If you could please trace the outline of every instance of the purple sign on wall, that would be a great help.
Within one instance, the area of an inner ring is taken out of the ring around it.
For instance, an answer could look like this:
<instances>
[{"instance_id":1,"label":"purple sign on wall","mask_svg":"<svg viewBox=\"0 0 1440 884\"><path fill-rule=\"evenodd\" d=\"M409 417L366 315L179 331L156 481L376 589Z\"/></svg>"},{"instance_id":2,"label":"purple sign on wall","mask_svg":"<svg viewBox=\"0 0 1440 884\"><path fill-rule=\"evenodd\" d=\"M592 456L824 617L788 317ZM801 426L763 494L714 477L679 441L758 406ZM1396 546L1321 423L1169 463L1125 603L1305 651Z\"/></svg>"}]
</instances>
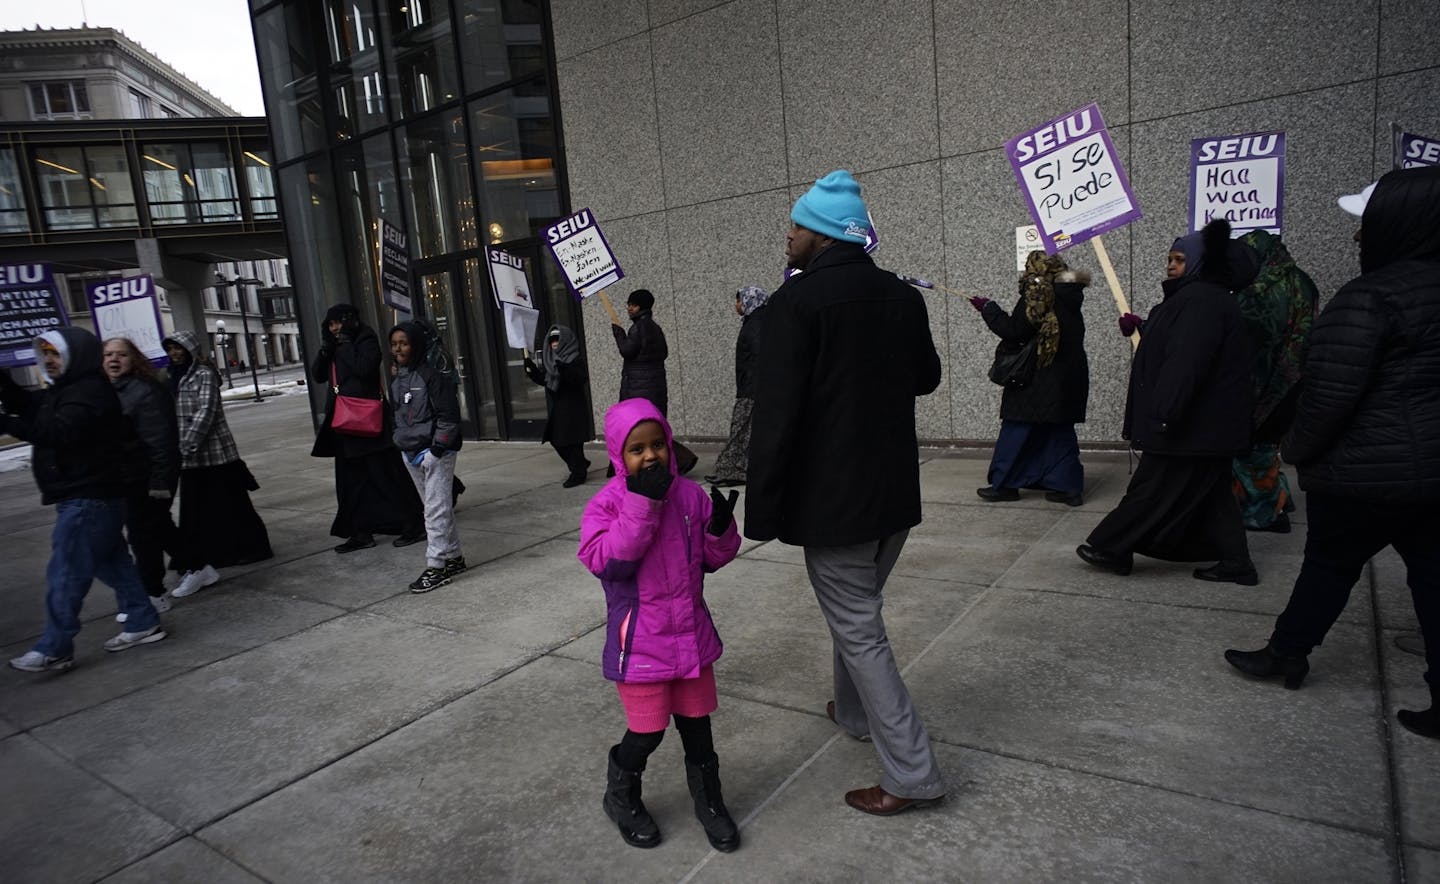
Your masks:
<instances>
[{"instance_id":1,"label":"purple sign on wall","mask_svg":"<svg viewBox=\"0 0 1440 884\"><path fill-rule=\"evenodd\" d=\"M1136 220L1142 216L1097 104L1092 103L1008 140L1006 151L1034 221L1041 232L1041 243L1049 255Z\"/></svg>"},{"instance_id":2,"label":"purple sign on wall","mask_svg":"<svg viewBox=\"0 0 1440 884\"><path fill-rule=\"evenodd\" d=\"M1440 140L1397 130L1395 136L1395 149L1394 168L1399 169L1427 166L1440 165Z\"/></svg>"},{"instance_id":3,"label":"purple sign on wall","mask_svg":"<svg viewBox=\"0 0 1440 884\"><path fill-rule=\"evenodd\" d=\"M118 337L128 338L153 365L168 365L168 358L162 345L164 334L156 289L151 274L87 283L85 288L97 334L102 341Z\"/></svg>"},{"instance_id":4,"label":"purple sign on wall","mask_svg":"<svg viewBox=\"0 0 1440 884\"><path fill-rule=\"evenodd\" d=\"M585 208L545 228L542 235L547 248L562 270L568 286L578 299L583 300L608 287L624 277L624 273L590 210Z\"/></svg>"},{"instance_id":5,"label":"purple sign on wall","mask_svg":"<svg viewBox=\"0 0 1440 884\"><path fill-rule=\"evenodd\" d=\"M50 267L46 264L0 264L0 369L35 364L33 349L34 341L41 333L63 327L68 323Z\"/></svg>"},{"instance_id":6,"label":"purple sign on wall","mask_svg":"<svg viewBox=\"0 0 1440 884\"><path fill-rule=\"evenodd\" d=\"M1277 235L1282 234L1285 152L1285 132L1273 131L1238 135L1218 136L1193 140L1190 188L1190 231L1198 231L1213 219L1224 219L1230 222L1233 236L1261 228Z\"/></svg>"}]
</instances>

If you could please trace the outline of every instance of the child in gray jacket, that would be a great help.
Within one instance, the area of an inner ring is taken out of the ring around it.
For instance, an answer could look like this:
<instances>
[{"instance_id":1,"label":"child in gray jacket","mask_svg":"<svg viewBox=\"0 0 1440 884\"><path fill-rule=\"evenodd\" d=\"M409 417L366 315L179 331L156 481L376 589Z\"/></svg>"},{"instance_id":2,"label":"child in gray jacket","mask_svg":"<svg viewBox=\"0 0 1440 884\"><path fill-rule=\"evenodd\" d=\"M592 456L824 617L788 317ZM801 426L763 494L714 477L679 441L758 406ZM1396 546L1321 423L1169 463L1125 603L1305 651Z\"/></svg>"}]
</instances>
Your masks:
<instances>
[{"instance_id":1,"label":"child in gray jacket","mask_svg":"<svg viewBox=\"0 0 1440 884\"><path fill-rule=\"evenodd\" d=\"M423 502L427 542L427 569L408 587L414 593L424 593L446 584L466 569L454 516L452 488L454 481L456 454L462 443L457 384L452 373L437 369L427 358L427 350L437 345L426 328L417 322L402 322L390 330L390 348L396 369L391 382L391 402L394 413L393 440Z\"/></svg>"}]
</instances>

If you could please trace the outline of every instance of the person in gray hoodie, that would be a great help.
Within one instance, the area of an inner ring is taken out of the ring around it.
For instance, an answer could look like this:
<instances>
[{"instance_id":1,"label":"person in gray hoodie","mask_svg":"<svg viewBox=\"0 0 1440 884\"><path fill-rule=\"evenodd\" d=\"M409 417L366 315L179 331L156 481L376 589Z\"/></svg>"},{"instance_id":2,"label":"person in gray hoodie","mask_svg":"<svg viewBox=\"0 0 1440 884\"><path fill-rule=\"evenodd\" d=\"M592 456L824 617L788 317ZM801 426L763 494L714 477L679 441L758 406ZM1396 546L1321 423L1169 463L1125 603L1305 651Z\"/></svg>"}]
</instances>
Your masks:
<instances>
[{"instance_id":1,"label":"person in gray hoodie","mask_svg":"<svg viewBox=\"0 0 1440 884\"><path fill-rule=\"evenodd\" d=\"M462 445L461 422L457 383L454 375L433 365L427 356L438 345L422 324L408 320L393 327L389 336L391 353L395 368L390 387L394 421L392 440L398 449L423 504L427 544L426 555L427 567L409 587L413 593L427 592L445 584L466 569L454 516L454 494L456 453Z\"/></svg>"}]
</instances>

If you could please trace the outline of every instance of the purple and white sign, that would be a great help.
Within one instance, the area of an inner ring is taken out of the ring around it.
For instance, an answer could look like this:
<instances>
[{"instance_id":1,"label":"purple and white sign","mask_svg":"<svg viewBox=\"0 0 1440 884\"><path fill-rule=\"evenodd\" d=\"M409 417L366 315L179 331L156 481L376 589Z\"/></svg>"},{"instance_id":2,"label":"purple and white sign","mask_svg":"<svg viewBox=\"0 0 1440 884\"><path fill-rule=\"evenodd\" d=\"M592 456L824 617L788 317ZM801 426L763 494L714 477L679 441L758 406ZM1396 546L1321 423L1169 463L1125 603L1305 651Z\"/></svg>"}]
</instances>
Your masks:
<instances>
[{"instance_id":1,"label":"purple and white sign","mask_svg":"<svg viewBox=\"0 0 1440 884\"><path fill-rule=\"evenodd\" d=\"M402 230L381 219L379 219L381 292L384 303L396 310L408 314L413 312L410 273L410 254L406 235Z\"/></svg>"},{"instance_id":2,"label":"purple and white sign","mask_svg":"<svg viewBox=\"0 0 1440 884\"><path fill-rule=\"evenodd\" d=\"M622 279L625 275L591 212L587 207L543 229L543 236L547 248L562 270L569 288L582 301Z\"/></svg>"},{"instance_id":3,"label":"purple and white sign","mask_svg":"<svg viewBox=\"0 0 1440 884\"><path fill-rule=\"evenodd\" d=\"M1041 245L1050 255L1143 217L1096 102L1092 103L1008 140L1006 152L1041 236Z\"/></svg>"},{"instance_id":4,"label":"purple and white sign","mask_svg":"<svg viewBox=\"0 0 1440 884\"><path fill-rule=\"evenodd\" d=\"M164 334L156 288L150 274L136 276L85 284L86 292L97 334L102 341L118 337L128 338L153 365L168 365L168 358L162 345Z\"/></svg>"},{"instance_id":5,"label":"purple and white sign","mask_svg":"<svg viewBox=\"0 0 1440 884\"><path fill-rule=\"evenodd\" d=\"M1396 130L1395 137L1395 151L1394 168L1399 169L1440 165L1440 140Z\"/></svg>"},{"instance_id":6,"label":"purple and white sign","mask_svg":"<svg viewBox=\"0 0 1440 884\"><path fill-rule=\"evenodd\" d=\"M1285 132L1274 131L1193 139L1190 190L1190 231L1198 231L1212 220L1223 219L1230 222L1233 236L1261 228L1277 235L1282 234L1285 152Z\"/></svg>"},{"instance_id":7,"label":"purple and white sign","mask_svg":"<svg viewBox=\"0 0 1440 884\"><path fill-rule=\"evenodd\" d=\"M68 322L51 269L47 264L29 263L25 264L0 264L0 369L36 364L33 348L35 338L45 332L65 326Z\"/></svg>"}]
</instances>

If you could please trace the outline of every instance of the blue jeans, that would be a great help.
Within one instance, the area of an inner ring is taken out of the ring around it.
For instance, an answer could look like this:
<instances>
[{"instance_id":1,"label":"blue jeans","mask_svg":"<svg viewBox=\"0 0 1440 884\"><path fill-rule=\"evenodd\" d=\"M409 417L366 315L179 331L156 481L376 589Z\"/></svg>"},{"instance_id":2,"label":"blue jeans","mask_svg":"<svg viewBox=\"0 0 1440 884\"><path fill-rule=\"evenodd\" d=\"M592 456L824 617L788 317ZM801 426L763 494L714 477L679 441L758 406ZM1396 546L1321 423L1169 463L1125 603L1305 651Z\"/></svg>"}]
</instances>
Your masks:
<instances>
[{"instance_id":1,"label":"blue jeans","mask_svg":"<svg viewBox=\"0 0 1440 884\"><path fill-rule=\"evenodd\" d=\"M47 621L44 633L34 649L48 656L64 657L73 654L73 640L81 629L80 612L93 580L98 578L115 590L118 609L127 615L125 631L146 631L159 624L158 614L150 602L128 550L122 531L125 515L125 503L119 499L72 499L59 502L56 507L56 521L52 536L52 555L47 568Z\"/></svg>"}]
</instances>

